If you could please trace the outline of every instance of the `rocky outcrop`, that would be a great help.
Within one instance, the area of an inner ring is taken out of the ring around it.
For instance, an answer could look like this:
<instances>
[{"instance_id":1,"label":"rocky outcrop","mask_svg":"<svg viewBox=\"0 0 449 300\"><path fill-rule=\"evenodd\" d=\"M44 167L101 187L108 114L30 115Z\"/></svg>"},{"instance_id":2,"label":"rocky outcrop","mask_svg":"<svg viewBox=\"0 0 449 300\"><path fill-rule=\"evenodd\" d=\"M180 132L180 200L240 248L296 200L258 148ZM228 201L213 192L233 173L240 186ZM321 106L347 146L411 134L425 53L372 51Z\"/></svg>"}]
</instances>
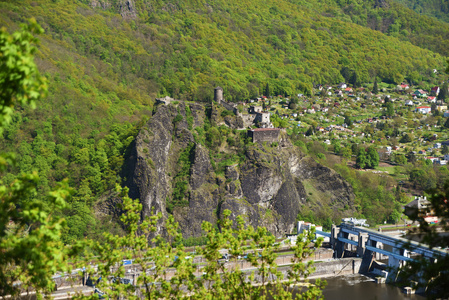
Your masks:
<instances>
[{"instance_id":1,"label":"rocky outcrop","mask_svg":"<svg viewBox=\"0 0 449 300\"><path fill-rule=\"evenodd\" d=\"M90 1L90 5L92 8L96 8L98 7L103 9L104 10L109 9L111 6L110 2L106 0L92 0Z\"/></svg>"},{"instance_id":2,"label":"rocky outcrop","mask_svg":"<svg viewBox=\"0 0 449 300\"><path fill-rule=\"evenodd\" d=\"M121 15L123 19L128 20L132 20L137 18L137 12L133 0L90 0L90 7L94 8L100 8L104 10L106 10L112 7L117 12Z\"/></svg>"},{"instance_id":3,"label":"rocky outcrop","mask_svg":"<svg viewBox=\"0 0 449 300\"><path fill-rule=\"evenodd\" d=\"M129 194L131 198L139 198L143 205L142 216L150 215L151 209L166 216L166 199L169 195L171 183L169 174L170 172L169 162L173 141L173 135L175 131L173 120L177 113L176 108L169 106L161 106L158 111L153 117L140 131L136 139L132 155L129 160L129 165L131 169L128 174L128 178L127 184L130 189Z\"/></svg>"},{"instance_id":4,"label":"rocky outcrop","mask_svg":"<svg viewBox=\"0 0 449 300\"><path fill-rule=\"evenodd\" d=\"M123 19L135 19L137 16L136 10L134 6L134 2L131 0L121 0L119 1L118 2L118 8L119 12Z\"/></svg>"},{"instance_id":5,"label":"rocky outcrop","mask_svg":"<svg viewBox=\"0 0 449 300\"><path fill-rule=\"evenodd\" d=\"M176 105L160 105L153 117L141 130L136 139L133 153L128 162L127 184L130 188L130 197L139 198L144 207L142 215L149 215L152 210L167 216L166 204L172 200L175 182L182 180L188 185L184 195L184 202L175 204L172 212L185 237L201 235L201 222L206 221L215 223L225 209L230 209L232 213L231 218L242 215L249 225L267 227L269 231L276 235L292 232L298 214L305 207L310 210L330 209L336 218L343 208L352 210L354 198L351 186L337 173L304 155L283 136L279 145L247 144L241 162L228 165L219 172L216 165L220 162L210 160L219 149L213 151L206 146L194 128L203 126L208 110L211 123L219 118L218 113L213 109L208 109L198 104L180 102ZM187 179L178 177L181 167L178 159L187 146L189 150L189 170ZM227 147L224 151L237 151ZM164 232L161 224L158 232ZM322 201L316 201L321 197Z\"/></svg>"},{"instance_id":6,"label":"rocky outcrop","mask_svg":"<svg viewBox=\"0 0 449 300\"><path fill-rule=\"evenodd\" d=\"M206 177L210 175L211 168L211 164L209 158L209 151L205 147L198 143L195 148L193 162L190 172L190 185L192 190L197 190L202 186L206 179Z\"/></svg>"}]
</instances>

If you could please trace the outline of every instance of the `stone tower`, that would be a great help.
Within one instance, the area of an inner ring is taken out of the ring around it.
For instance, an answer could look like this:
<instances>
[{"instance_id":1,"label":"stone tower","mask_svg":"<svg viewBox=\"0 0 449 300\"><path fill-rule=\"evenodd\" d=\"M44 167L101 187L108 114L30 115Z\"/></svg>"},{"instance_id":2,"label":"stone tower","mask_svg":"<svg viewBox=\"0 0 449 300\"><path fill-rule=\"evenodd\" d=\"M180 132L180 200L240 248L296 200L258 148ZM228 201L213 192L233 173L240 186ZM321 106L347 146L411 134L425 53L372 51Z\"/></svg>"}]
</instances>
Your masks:
<instances>
[{"instance_id":1,"label":"stone tower","mask_svg":"<svg viewBox=\"0 0 449 300\"><path fill-rule=\"evenodd\" d=\"M216 87L214 90L214 101L217 101L215 102L220 103L223 99L223 89L220 87Z\"/></svg>"}]
</instances>

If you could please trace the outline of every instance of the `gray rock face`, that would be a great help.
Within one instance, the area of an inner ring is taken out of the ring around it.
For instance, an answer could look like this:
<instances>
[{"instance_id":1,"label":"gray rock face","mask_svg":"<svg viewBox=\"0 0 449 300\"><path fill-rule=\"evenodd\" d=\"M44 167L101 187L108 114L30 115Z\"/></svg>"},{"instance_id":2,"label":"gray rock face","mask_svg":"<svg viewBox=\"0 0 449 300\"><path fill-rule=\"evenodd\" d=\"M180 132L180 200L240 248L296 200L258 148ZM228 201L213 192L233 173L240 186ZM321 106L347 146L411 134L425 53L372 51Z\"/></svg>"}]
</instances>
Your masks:
<instances>
[{"instance_id":1,"label":"gray rock face","mask_svg":"<svg viewBox=\"0 0 449 300\"><path fill-rule=\"evenodd\" d=\"M171 184L170 179L167 175L170 172L168 164L173 141L172 136L174 131L173 120L176 115L176 109L163 106L159 108L158 112L141 130L136 139L134 153L130 160L131 172L131 179L126 183L130 188L130 197L140 199L143 205L142 216L148 216L153 208L155 212L160 212L166 216L166 198L169 194Z\"/></svg>"},{"instance_id":2,"label":"gray rock face","mask_svg":"<svg viewBox=\"0 0 449 300\"><path fill-rule=\"evenodd\" d=\"M90 2L90 6L93 8L100 7L105 10L106 9L110 8L111 5L109 1L105 0L91 0Z\"/></svg>"},{"instance_id":3,"label":"gray rock face","mask_svg":"<svg viewBox=\"0 0 449 300\"><path fill-rule=\"evenodd\" d=\"M123 19L134 19L138 16L137 15L134 5L134 2L131 0L119 0L118 2L118 6L119 12Z\"/></svg>"},{"instance_id":4,"label":"gray rock face","mask_svg":"<svg viewBox=\"0 0 449 300\"><path fill-rule=\"evenodd\" d=\"M205 182L206 178L211 170L211 165L209 157L209 153L207 149L200 144L195 145L195 153L192 166L190 172L190 185L193 191L199 188Z\"/></svg>"},{"instance_id":5,"label":"gray rock face","mask_svg":"<svg viewBox=\"0 0 449 300\"><path fill-rule=\"evenodd\" d=\"M185 195L186 203L174 207L173 214L181 229L184 237L201 236L201 222L206 221L215 223L225 209L231 209L231 219L243 214L246 221L253 226L264 226L275 235L281 235L292 231L298 214L306 205L310 209L319 209L325 207L333 211L337 217L341 208L352 209L354 197L351 186L339 175L330 169L317 163L311 157L306 157L285 138L279 147L269 147L262 145L247 145L243 162L225 167L224 173L216 174L211 159L211 150L195 140L196 130L189 129L188 116L193 117L192 127L202 126L206 117L205 108L198 104L188 104L190 109L186 110L186 104L181 102L176 106L159 106L153 117L141 130L136 139L133 153L128 162L127 184L130 188L130 197L139 198L143 205L143 216L149 215L152 209L156 213L160 212L167 217L166 204L171 198L175 187L174 179L180 171L178 160L181 153L189 145L194 144L189 156L190 166L186 181L188 185ZM178 114L183 116L182 120L173 121ZM319 203L312 202L321 197L325 199ZM212 109L212 118L218 118ZM158 232L163 233L163 228L161 224Z\"/></svg>"}]
</instances>

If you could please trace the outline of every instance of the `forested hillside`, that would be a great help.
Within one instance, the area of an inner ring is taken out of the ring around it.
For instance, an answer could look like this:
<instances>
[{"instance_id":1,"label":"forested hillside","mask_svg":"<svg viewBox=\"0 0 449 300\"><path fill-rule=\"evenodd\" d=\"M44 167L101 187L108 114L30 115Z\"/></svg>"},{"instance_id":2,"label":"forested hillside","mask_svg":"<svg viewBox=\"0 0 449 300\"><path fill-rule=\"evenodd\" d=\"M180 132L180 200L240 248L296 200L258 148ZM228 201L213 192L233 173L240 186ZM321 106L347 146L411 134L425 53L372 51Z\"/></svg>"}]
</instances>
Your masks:
<instances>
[{"instance_id":1,"label":"forested hillside","mask_svg":"<svg viewBox=\"0 0 449 300\"><path fill-rule=\"evenodd\" d=\"M447 55L445 36L448 31L447 25L413 13L392 3L388 6L359 3L282 1L121 1L23 0L25 1L0 1L0 24L12 32L33 16L44 29L36 59L40 71L48 80L49 92L45 101L38 103L36 111L21 106L0 138L0 150L15 150L20 164L3 177L5 183L11 182L19 172L38 171L41 178L39 196L67 177L76 191L69 208L60 213L66 215L69 225L65 234L66 242L101 231L106 221L94 217L92 209L99 198L123 180L119 175L129 148L139 129L152 115L154 97L167 95L183 100L210 102L216 85L223 86L227 100L236 101L258 96L267 90L266 94L277 95L311 94L314 83L330 84L345 81L340 72L343 67L356 71L361 82L372 82L375 77L390 83L399 83L405 80L425 80L434 75L432 69L443 70L446 66L442 55ZM395 32L392 26L398 19L401 24Z\"/></svg>"},{"instance_id":2,"label":"forested hillside","mask_svg":"<svg viewBox=\"0 0 449 300\"><path fill-rule=\"evenodd\" d=\"M448 23L449 19L449 1L445 0L428 0L424 1L420 0L396 0L397 2L402 4L418 13L429 16L437 18Z\"/></svg>"},{"instance_id":3,"label":"forested hillside","mask_svg":"<svg viewBox=\"0 0 449 300\"><path fill-rule=\"evenodd\" d=\"M410 42L415 45L425 48L445 56L449 54L448 40L449 32L449 24L439 21L434 18L419 14L399 3L392 0L387 1L383 0L352 0L348 1L334 0L329 1L324 1L325 5L321 5L324 9L324 15L336 17L342 20L352 22L384 33L390 36L396 37L400 40Z\"/></svg>"}]
</instances>

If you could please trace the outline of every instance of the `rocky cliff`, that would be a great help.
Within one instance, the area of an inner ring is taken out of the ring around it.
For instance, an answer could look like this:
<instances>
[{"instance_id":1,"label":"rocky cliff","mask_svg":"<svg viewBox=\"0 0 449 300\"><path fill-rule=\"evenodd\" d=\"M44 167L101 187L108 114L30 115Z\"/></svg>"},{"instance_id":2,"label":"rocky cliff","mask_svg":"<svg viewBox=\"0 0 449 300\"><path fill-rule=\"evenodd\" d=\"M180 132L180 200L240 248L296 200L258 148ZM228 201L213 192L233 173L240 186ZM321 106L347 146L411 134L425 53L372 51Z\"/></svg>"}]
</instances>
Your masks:
<instances>
[{"instance_id":1,"label":"rocky cliff","mask_svg":"<svg viewBox=\"0 0 449 300\"><path fill-rule=\"evenodd\" d=\"M275 235L289 233L293 230L298 212L305 209L319 213L326 211L336 220L344 210L352 210L354 197L351 186L337 173L303 154L289 142L288 137L284 134L280 143L271 145L251 143L244 138L245 132L229 129L229 124L234 124L228 115L221 119L218 107L207 108L199 104L181 102L175 105L159 106L151 120L143 127L137 137L132 154L128 161L127 185L130 189L130 197L139 198L143 205L143 215L148 215L152 210L163 214L172 213L178 222L185 237L201 235L201 224L204 220L215 223L224 209L230 209L234 217L242 214L250 225L257 226L265 226ZM216 129L221 124L220 130Z\"/></svg>"}]
</instances>

